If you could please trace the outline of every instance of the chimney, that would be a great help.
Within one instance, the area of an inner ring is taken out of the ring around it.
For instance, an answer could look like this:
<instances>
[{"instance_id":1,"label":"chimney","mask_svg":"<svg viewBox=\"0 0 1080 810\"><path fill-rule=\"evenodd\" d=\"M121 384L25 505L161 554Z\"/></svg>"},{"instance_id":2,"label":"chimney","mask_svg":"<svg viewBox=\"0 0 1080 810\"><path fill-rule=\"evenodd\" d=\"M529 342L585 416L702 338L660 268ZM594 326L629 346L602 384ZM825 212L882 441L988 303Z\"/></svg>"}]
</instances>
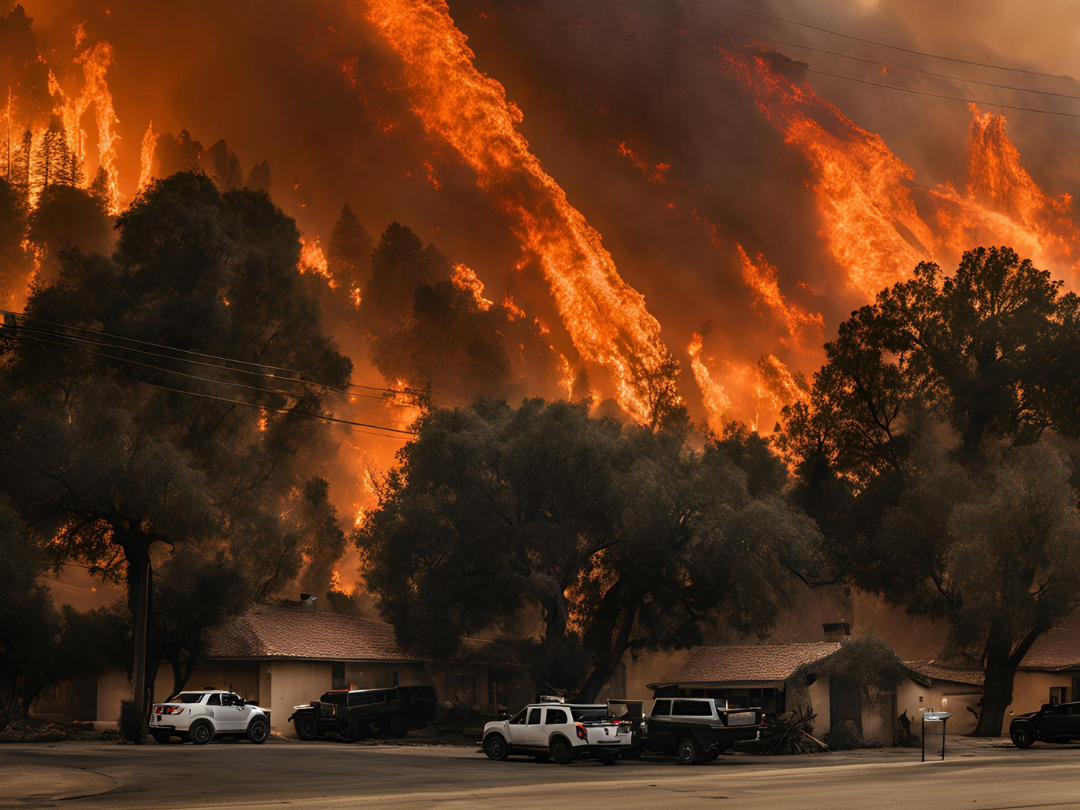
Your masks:
<instances>
[{"instance_id":1,"label":"chimney","mask_svg":"<svg viewBox=\"0 0 1080 810\"><path fill-rule=\"evenodd\" d=\"M823 624L824 638L827 641L844 641L851 635L851 626L849 622L843 621L839 622L829 622Z\"/></svg>"}]
</instances>

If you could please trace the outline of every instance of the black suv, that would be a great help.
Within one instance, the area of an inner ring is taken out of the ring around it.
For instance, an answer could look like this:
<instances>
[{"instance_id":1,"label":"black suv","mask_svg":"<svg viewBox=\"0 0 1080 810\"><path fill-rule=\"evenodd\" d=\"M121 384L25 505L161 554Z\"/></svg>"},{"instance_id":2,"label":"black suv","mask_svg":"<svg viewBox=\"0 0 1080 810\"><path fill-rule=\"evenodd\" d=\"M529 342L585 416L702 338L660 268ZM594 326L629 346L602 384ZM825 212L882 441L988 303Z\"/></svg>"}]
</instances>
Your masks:
<instances>
[{"instance_id":1,"label":"black suv","mask_svg":"<svg viewBox=\"0 0 1080 810\"><path fill-rule=\"evenodd\" d=\"M1009 732L1013 743L1019 748L1028 748L1037 740L1056 743L1065 743L1080 739L1080 702L1054 704L1044 704L1039 711L1017 716L1011 721Z\"/></svg>"},{"instance_id":2,"label":"black suv","mask_svg":"<svg viewBox=\"0 0 1080 810\"><path fill-rule=\"evenodd\" d=\"M435 719L437 706L436 690L431 686L401 686L392 688L351 690L334 690L323 694L320 700L294 707L294 712L288 719L293 722L297 736L303 740L314 740L331 731L344 741L351 742L381 733L389 736L402 737L409 731L424 728Z\"/></svg>"}]
</instances>

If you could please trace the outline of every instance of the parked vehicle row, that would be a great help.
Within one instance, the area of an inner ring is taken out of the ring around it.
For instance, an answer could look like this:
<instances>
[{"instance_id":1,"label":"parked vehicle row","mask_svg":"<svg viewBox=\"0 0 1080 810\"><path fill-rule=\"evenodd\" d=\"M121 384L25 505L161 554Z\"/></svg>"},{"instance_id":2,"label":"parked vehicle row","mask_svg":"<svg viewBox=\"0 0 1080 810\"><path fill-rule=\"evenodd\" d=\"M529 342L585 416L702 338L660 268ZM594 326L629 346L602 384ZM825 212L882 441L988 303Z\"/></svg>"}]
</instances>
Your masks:
<instances>
[{"instance_id":1,"label":"parked vehicle row","mask_svg":"<svg viewBox=\"0 0 1080 810\"><path fill-rule=\"evenodd\" d=\"M620 758L635 758L646 752L677 756L680 762L688 765L713 761L741 740L755 738L766 719L762 709L731 709L710 698L663 698L655 700L648 716L642 715L642 701L613 700L605 704L567 704L557 701L530 704L512 718L487 723L484 730L483 750L491 760L504 760L512 755L528 755L540 761L553 760L561 764L568 764L578 758L594 758L605 764L613 764Z\"/></svg>"},{"instance_id":2,"label":"parked vehicle row","mask_svg":"<svg viewBox=\"0 0 1080 810\"><path fill-rule=\"evenodd\" d=\"M614 764L620 757L630 759L648 752L676 756L682 764L710 763L741 740L755 738L766 719L762 709L729 709L726 703L709 698L657 698L648 715L643 714L643 701L613 700L603 704L569 704L555 698L528 705L512 717L486 723L481 748L492 761L520 755L565 764L581 759L595 759L604 764ZM331 733L346 743L379 734L397 737L425 727L436 718L437 694L432 686L400 686L383 689L331 690L312 702L297 707L289 718L300 740L315 740ZM227 690L183 691L167 702L154 704L149 733L162 744L174 737L203 746L218 737L244 737L258 745L270 738L270 712ZM1036 739L1070 738L1063 724L1052 725L1060 707L1044 707L1044 711L1014 720L1013 741L1022 748Z\"/></svg>"}]
</instances>

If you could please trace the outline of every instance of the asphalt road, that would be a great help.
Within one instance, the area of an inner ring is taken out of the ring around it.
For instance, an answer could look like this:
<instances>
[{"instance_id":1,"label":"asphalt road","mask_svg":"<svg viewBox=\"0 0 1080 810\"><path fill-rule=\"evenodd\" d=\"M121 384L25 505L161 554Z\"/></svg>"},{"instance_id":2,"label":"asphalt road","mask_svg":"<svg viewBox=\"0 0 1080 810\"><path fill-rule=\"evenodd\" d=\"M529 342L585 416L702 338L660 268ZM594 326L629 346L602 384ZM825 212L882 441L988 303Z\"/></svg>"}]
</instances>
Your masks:
<instances>
[{"instance_id":1,"label":"asphalt road","mask_svg":"<svg viewBox=\"0 0 1080 810\"><path fill-rule=\"evenodd\" d=\"M0 746L0 807L54 807L71 809L138 808L342 808L495 807L520 809L561 807L670 808L677 807L879 809L923 807L1008 808L1080 807L1080 747L1036 747L1022 752L1002 744L960 750L944 762L920 763L918 751L896 749L782 758L724 757L710 765L685 767L672 760L645 759L608 766L586 761L566 766L515 759L495 764L471 749L435 747L381 747L271 742L259 747L241 741L200 747L181 745L134 747L103 743Z\"/></svg>"}]
</instances>

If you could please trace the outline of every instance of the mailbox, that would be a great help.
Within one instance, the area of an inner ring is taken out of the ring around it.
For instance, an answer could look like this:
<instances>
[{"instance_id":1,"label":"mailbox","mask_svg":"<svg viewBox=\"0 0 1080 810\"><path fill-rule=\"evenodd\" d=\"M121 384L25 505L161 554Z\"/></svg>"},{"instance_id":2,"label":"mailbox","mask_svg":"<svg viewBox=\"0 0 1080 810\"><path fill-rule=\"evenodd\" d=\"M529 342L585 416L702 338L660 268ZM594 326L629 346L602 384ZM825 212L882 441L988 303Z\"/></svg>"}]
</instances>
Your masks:
<instances>
[{"instance_id":1,"label":"mailbox","mask_svg":"<svg viewBox=\"0 0 1080 810\"><path fill-rule=\"evenodd\" d=\"M946 732L946 724L952 713L945 711L928 710L923 710L922 727L922 761L925 762L926 728L926 723L941 723L942 733L942 739L941 760L945 760Z\"/></svg>"}]
</instances>

